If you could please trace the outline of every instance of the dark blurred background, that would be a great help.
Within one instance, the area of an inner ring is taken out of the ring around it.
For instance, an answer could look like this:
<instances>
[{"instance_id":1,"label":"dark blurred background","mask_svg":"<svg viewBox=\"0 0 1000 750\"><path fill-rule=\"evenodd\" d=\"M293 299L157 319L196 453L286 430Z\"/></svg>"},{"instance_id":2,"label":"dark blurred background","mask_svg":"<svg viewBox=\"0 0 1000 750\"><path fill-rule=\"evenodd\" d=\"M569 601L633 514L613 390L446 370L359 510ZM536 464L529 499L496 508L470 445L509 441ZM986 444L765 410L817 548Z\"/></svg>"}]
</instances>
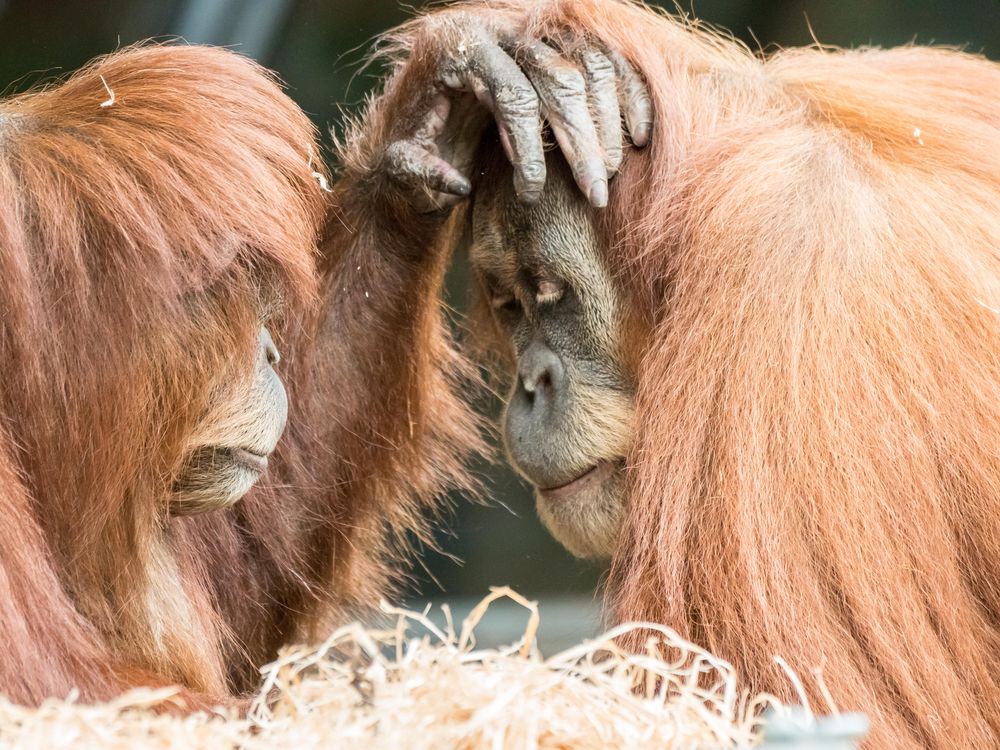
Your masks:
<instances>
[{"instance_id":1,"label":"dark blurred background","mask_svg":"<svg viewBox=\"0 0 1000 750\"><path fill-rule=\"evenodd\" d=\"M180 37L189 41L229 45L279 72L291 95L323 128L340 129L345 112L355 110L374 81L371 75L354 76L373 36L409 18L421 0L412 5L386 0L81 0L0 0L0 88L12 93L65 74L95 56L142 39ZM593 598L603 571L599 567L574 560L550 539L536 519L531 496L510 472L500 467L486 470L498 501L482 507L460 502L439 537L443 553L427 551L414 574L414 599L447 598L460 602L484 595L489 585L510 584L530 597L547 601L552 620L575 623L567 632L570 640L594 627L598 609ZM849 46L874 44L888 46L912 42L958 45L1000 60L1000 0L683 0L680 9L714 25L724 27L754 47L809 45L813 36L822 43ZM464 293L461 262L456 267L450 292L459 308ZM983 96L999 96L1000 92L983 92Z\"/></svg>"}]
</instances>

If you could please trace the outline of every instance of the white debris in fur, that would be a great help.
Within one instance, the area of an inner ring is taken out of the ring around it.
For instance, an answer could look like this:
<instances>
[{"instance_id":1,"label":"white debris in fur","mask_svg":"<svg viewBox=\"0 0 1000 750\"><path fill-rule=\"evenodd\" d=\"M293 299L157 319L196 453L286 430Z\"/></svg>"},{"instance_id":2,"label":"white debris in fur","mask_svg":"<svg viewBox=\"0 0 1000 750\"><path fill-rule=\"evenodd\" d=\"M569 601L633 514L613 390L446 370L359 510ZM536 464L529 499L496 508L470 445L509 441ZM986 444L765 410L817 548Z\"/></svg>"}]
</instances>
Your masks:
<instances>
[{"instance_id":1,"label":"white debris in fur","mask_svg":"<svg viewBox=\"0 0 1000 750\"><path fill-rule=\"evenodd\" d=\"M313 169L314 157L310 146L309 151L307 168L310 169L311 176L318 181L321 191L329 193L333 192L329 184L327 177L320 172Z\"/></svg>"},{"instance_id":2,"label":"white debris in fur","mask_svg":"<svg viewBox=\"0 0 1000 750\"><path fill-rule=\"evenodd\" d=\"M108 95L108 99L100 103L100 108L108 108L115 104L116 100L116 96L114 92L108 84L104 77L100 75L100 78Z\"/></svg>"}]
</instances>

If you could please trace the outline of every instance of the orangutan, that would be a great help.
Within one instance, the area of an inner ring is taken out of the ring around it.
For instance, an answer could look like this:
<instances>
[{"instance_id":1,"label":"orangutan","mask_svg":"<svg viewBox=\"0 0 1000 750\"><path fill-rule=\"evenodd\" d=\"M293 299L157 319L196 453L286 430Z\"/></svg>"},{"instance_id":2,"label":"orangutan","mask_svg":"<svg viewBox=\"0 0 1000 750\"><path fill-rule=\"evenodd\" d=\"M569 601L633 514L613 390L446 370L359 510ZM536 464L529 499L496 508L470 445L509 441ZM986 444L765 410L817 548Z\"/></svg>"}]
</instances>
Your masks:
<instances>
[{"instance_id":1,"label":"orangutan","mask_svg":"<svg viewBox=\"0 0 1000 750\"><path fill-rule=\"evenodd\" d=\"M726 38L626 1L567 0L494 4L527 21L525 34L570 57L581 38L618 53L647 80L656 122L648 149L626 149L607 211L597 211L578 195L562 155L549 155L549 180L538 204L515 201L508 167L490 140L480 151L471 225L480 308L477 347L505 353L497 367L510 385L502 429L511 462L536 487L539 515L556 537L576 555L612 560L607 595L616 620L664 623L735 665L747 689L798 702L799 694L773 657L782 656L803 681L814 708L826 712L828 694L841 709L866 711L873 720L869 749L1000 747L1000 198L1000 65L959 51L914 47L844 51L812 47L757 56ZM641 631L628 645L646 648Z\"/></svg>"}]
</instances>

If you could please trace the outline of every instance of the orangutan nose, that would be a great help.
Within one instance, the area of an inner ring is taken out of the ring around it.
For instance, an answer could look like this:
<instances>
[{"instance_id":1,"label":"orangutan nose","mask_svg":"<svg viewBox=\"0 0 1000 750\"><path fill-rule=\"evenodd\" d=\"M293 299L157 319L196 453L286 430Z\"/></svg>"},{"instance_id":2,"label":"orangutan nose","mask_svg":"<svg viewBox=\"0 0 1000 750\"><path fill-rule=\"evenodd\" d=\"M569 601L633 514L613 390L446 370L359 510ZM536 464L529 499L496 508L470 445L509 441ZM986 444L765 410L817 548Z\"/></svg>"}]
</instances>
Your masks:
<instances>
[{"instance_id":1,"label":"orangutan nose","mask_svg":"<svg viewBox=\"0 0 1000 750\"><path fill-rule=\"evenodd\" d=\"M280 362L280 354L267 327L262 327L259 335L258 350L260 359L272 367Z\"/></svg>"},{"instance_id":2,"label":"orangutan nose","mask_svg":"<svg viewBox=\"0 0 1000 750\"><path fill-rule=\"evenodd\" d=\"M534 407L546 408L551 407L552 401L563 384L564 372L561 360L546 344L536 341L529 346L520 359L518 368L519 380L519 391L522 391L528 403Z\"/></svg>"},{"instance_id":3,"label":"orangutan nose","mask_svg":"<svg viewBox=\"0 0 1000 750\"><path fill-rule=\"evenodd\" d=\"M266 454L273 451L286 425L288 413L288 400L286 391L275 365L281 360L280 355L268 329L262 327L259 334L255 380L252 399L260 408L258 426L250 443L240 446L261 454Z\"/></svg>"},{"instance_id":4,"label":"orangutan nose","mask_svg":"<svg viewBox=\"0 0 1000 750\"><path fill-rule=\"evenodd\" d=\"M558 443L552 439L564 428L568 376L558 355L547 344L535 340L519 358L517 372L517 384L508 404L505 421L505 444L514 466L533 483L539 486L552 486L562 477L561 463L556 456Z\"/></svg>"}]
</instances>

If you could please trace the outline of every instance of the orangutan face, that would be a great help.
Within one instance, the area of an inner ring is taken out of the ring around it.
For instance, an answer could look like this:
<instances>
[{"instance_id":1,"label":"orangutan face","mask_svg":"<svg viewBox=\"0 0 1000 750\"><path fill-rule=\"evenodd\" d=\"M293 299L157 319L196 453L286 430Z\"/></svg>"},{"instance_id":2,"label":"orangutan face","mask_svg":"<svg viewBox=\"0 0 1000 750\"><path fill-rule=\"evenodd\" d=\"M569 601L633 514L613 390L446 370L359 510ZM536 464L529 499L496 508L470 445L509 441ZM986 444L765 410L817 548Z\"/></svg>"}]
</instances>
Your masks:
<instances>
[{"instance_id":1,"label":"orangutan face","mask_svg":"<svg viewBox=\"0 0 1000 750\"><path fill-rule=\"evenodd\" d=\"M519 203L503 178L477 191L474 208L472 263L499 330L511 345L511 390L503 418L505 446L512 465L535 487L539 515L552 534L573 553L581 557L604 558L612 554L623 518L623 467L630 440L632 416L632 389L622 371L619 349L619 294L603 263L590 208L574 186L566 168L552 163L541 201L535 205Z\"/></svg>"},{"instance_id":2,"label":"orangutan face","mask_svg":"<svg viewBox=\"0 0 1000 750\"><path fill-rule=\"evenodd\" d=\"M281 381L274 368L281 358L267 328L262 327L259 333L251 377L234 379L212 396L209 409L192 441L193 448L189 451L182 470L174 485L171 501L171 512L178 514L195 514L226 507L236 502L248 492L267 469L269 456L275 448L285 426L287 415L287 396Z\"/></svg>"}]
</instances>

